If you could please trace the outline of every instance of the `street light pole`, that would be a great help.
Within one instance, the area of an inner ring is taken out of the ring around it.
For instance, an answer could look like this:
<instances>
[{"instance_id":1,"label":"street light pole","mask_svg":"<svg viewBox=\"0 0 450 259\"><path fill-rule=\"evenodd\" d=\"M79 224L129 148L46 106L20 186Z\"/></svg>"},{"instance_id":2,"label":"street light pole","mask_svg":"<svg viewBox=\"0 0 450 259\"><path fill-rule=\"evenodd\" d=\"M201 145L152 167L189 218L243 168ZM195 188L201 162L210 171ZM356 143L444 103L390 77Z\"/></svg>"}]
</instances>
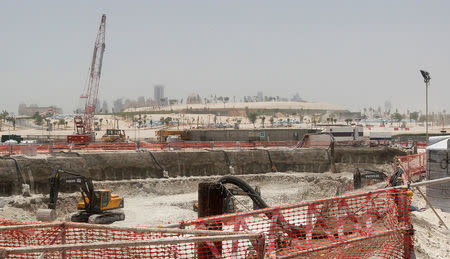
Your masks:
<instances>
[{"instance_id":1,"label":"street light pole","mask_svg":"<svg viewBox=\"0 0 450 259\"><path fill-rule=\"evenodd\" d=\"M426 140L428 143L428 90L429 82L427 82L425 83L426 87Z\"/></svg>"},{"instance_id":2,"label":"street light pole","mask_svg":"<svg viewBox=\"0 0 450 259\"><path fill-rule=\"evenodd\" d=\"M429 83L431 79L429 72L422 70L420 70L420 72L422 75L423 76L426 88L426 140L428 143L428 91Z\"/></svg>"}]
</instances>

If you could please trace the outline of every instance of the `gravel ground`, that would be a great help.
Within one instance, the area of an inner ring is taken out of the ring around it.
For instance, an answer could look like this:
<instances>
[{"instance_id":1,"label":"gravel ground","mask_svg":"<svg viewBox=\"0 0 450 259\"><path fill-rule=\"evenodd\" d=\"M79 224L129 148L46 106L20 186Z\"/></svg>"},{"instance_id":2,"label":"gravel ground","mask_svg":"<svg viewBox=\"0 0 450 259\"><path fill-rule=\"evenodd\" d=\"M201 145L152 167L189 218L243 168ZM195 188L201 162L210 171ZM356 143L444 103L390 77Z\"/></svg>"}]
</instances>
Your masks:
<instances>
[{"instance_id":1,"label":"gravel ground","mask_svg":"<svg viewBox=\"0 0 450 259\"><path fill-rule=\"evenodd\" d=\"M125 208L126 220L113 223L114 225L127 226L157 226L196 218L197 214L192 208L194 203L197 199L197 186L199 182L207 180L214 181L219 177L193 177L181 178L136 180L95 183L100 188L111 188L113 192L123 196L125 200ZM279 205L329 197L346 192L352 179L352 174L332 174L326 173L322 174L304 173L272 173L261 175L247 175L241 177L251 185L260 187L263 199L270 205ZM450 233L438 220L419 193L415 190L411 204L422 211L414 211L410 214L415 231L415 250L417 258L450 258ZM28 221L36 221L35 213L38 208L45 208L48 198L43 195L32 195L31 197L13 196L0 198L0 218ZM78 198L79 193L62 193L58 202L58 219L63 220L66 214L75 211L75 203ZM450 213L441 212L438 208L438 212L444 220L446 225L450 227ZM247 207L251 208L251 200L243 198L239 200ZM383 187L382 183L365 189L373 189ZM238 207L244 207L238 203Z\"/></svg>"}]
</instances>

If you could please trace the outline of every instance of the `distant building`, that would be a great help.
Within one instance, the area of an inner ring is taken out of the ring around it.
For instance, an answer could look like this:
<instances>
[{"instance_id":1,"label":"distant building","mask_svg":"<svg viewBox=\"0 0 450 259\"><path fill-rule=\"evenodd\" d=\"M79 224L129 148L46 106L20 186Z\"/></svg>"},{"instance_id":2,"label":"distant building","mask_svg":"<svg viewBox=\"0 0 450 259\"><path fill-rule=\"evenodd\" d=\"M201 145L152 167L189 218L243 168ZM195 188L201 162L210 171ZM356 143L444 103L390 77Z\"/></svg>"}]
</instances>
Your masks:
<instances>
[{"instance_id":1,"label":"distant building","mask_svg":"<svg viewBox=\"0 0 450 259\"><path fill-rule=\"evenodd\" d=\"M20 104L18 108L18 115L31 116L35 114L36 112L40 114L41 115L51 115L60 114L62 113L62 109L55 106L39 106L35 104L28 106L25 104Z\"/></svg>"},{"instance_id":2,"label":"distant building","mask_svg":"<svg viewBox=\"0 0 450 259\"><path fill-rule=\"evenodd\" d=\"M263 91L262 93L262 91L258 91L257 94L257 101L260 102L264 101Z\"/></svg>"},{"instance_id":3,"label":"distant building","mask_svg":"<svg viewBox=\"0 0 450 259\"><path fill-rule=\"evenodd\" d=\"M186 103L189 104L200 104L201 102L202 101L200 96L198 95L200 94L194 94L194 93L190 95L187 98Z\"/></svg>"},{"instance_id":4,"label":"distant building","mask_svg":"<svg viewBox=\"0 0 450 259\"><path fill-rule=\"evenodd\" d=\"M291 99L292 102L299 102L303 100L301 99L299 93L296 93Z\"/></svg>"},{"instance_id":5,"label":"distant building","mask_svg":"<svg viewBox=\"0 0 450 259\"><path fill-rule=\"evenodd\" d=\"M154 99L158 105L165 105L166 102L165 101L164 90L166 88L162 85L155 85L154 88Z\"/></svg>"}]
</instances>

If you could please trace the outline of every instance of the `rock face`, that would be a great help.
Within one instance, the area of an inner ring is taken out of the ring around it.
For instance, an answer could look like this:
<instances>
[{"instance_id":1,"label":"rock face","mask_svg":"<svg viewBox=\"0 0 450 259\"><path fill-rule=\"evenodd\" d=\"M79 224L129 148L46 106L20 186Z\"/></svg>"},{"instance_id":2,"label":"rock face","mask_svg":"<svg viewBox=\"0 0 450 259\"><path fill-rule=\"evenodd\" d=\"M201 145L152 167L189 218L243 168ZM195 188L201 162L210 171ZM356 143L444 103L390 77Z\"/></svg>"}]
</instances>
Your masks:
<instances>
[{"instance_id":1,"label":"rock face","mask_svg":"<svg viewBox=\"0 0 450 259\"><path fill-rule=\"evenodd\" d=\"M98 181L156 178L164 178L163 170L168 171L169 177L187 176L205 176L235 174L254 174L272 172L285 172L289 171L322 173L330 170L331 162L338 163L357 163L384 164L392 162L394 156L404 154L396 150L384 148L337 148L333 157L329 150L321 149L266 149L244 150L217 150L183 151L108 152L74 153L63 153L31 158L19 156L13 157L1 157L0 162L0 195L20 194L22 184L29 184L32 193L49 193L49 183L48 179L54 170L61 169L81 174ZM70 187L64 186L63 190L73 191L78 188L74 186Z\"/></svg>"}]
</instances>

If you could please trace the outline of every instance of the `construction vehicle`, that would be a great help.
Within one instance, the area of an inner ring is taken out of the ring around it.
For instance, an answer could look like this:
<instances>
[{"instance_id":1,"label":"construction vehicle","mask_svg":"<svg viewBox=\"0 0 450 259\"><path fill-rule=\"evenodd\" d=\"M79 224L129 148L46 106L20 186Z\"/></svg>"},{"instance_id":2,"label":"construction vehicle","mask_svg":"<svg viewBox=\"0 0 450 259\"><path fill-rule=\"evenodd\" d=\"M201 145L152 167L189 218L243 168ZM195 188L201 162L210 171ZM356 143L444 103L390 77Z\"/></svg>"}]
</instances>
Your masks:
<instances>
[{"instance_id":1,"label":"construction vehicle","mask_svg":"<svg viewBox=\"0 0 450 259\"><path fill-rule=\"evenodd\" d=\"M116 129L107 129L105 134L101 137L102 142L125 142L126 138L125 132L124 130Z\"/></svg>"},{"instance_id":2,"label":"construction vehicle","mask_svg":"<svg viewBox=\"0 0 450 259\"><path fill-rule=\"evenodd\" d=\"M5 142L10 140L14 140L18 142L16 143L20 143L24 140L23 139L20 135L11 134L9 135L2 135L1 138L1 142Z\"/></svg>"},{"instance_id":3,"label":"construction vehicle","mask_svg":"<svg viewBox=\"0 0 450 259\"><path fill-rule=\"evenodd\" d=\"M160 142L167 142L167 140L169 136L178 136L179 139L184 141L189 140L191 140L191 132L187 130L167 130L163 129L156 132L156 134L159 141Z\"/></svg>"},{"instance_id":4,"label":"construction vehicle","mask_svg":"<svg viewBox=\"0 0 450 259\"><path fill-rule=\"evenodd\" d=\"M103 56L105 49L105 37L106 15L102 15L101 21L94 48L90 69L87 91L79 97L85 101L84 114L75 116L74 121L76 132L72 135L67 135L67 142L77 144L86 144L95 140L95 133L93 129L93 125L94 113L96 109L98 92L103 60Z\"/></svg>"},{"instance_id":5,"label":"construction vehicle","mask_svg":"<svg viewBox=\"0 0 450 259\"><path fill-rule=\"evenodd\" d=\"M37 219L40 221L52 221L56 219L56 204L58 199L59 189L61 184L74 185L78 185L81 191L82 201L78 202L76 205L78 211L69 217L70 221L77 222L84 222L96 224L109 224L117 221L121 221L125 219L125 214L119 209L124 207L124 199L117 195L111 194L111 190L95 190L91 179L78 174L58 169L52 175L50 179L50 195L48 209L39 209L37 213Z\"/></svg>"}]
</instances>

